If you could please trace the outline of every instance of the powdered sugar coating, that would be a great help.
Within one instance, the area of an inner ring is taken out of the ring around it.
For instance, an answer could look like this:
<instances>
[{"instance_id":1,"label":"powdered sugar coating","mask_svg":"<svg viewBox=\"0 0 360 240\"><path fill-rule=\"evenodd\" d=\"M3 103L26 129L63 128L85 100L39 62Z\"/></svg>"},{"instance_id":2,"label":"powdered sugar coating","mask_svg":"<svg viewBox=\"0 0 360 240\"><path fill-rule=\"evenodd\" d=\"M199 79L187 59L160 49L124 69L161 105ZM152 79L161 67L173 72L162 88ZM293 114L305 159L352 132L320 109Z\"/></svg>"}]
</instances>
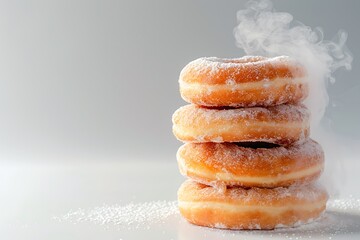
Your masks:
<instances>
[{"instance_id":1,"label":"powdered sugar coating","mask_svg":"<svg viewBox=\"0 0 360 240\"><path fill-rule=\"evenodd\" d=\"M295 60L285 56L281 56L273 58L268 58L257 56L244 56L246 57L231 59L224 59L213 57L200 58L191 62L181 71L179 79L180 91L182 98L187 102L203 106L226 106L239 107L270 106L284 104L297 104L306 98L308 94L308 83L305 69Z\"/></svg>"},{"instance_id":2,"label":"powdered sugar coating","mask_svg":"<svg viewBox=\"0 0 360 240\"><path fill-rule=\"evenodd\" d=\"M181 118L185 124L192 124L198 120L203 119L208 123L213 122L219 120L245 120L249 121L253 120L262 121L281 121L285 122L292 121L305 121L309 119L310 113L304 105L281 105L264 108L265 107L237 108L207 108L189 104L179 108L173 115L173 123L176 123Z\"/></svg>"},{"instance_id":3,"label":"powdered sugar coating","mask_svg":"<svg viewBox=\"0 0 360 240\"><path fill-rule=\"evenodd\" d=\"M180 213L190 222L198 225L212 227L219 226L223 228L234 229L273 229L280 226L296 226L302 223L318 218L325 209L328 196L326 191L323 187L313 184L307 185L272 188L252 188L228 187L224 192L220 192L215 188L188 180L182 184L178 192L178 200Z\"/></svg>"},{"instance_id":4,"label":"powdered sugar coating","mask_svg":"<svg viewBox=\"0 0 360 240\"><path fill-rule=\"evenodd\" d=\"M312 165L314 162L324 158L324 154L321 146L316 142L310 139L302 143L297 144L287 147L281 146L269 148L257 148L243 147L233 143L189 143L182 146L178 152L181 152L182 157L191 156L193 161L202 162L217 169L221 169L226 172L231 170L233 168L250 169L258 167L260 162L269 166L266 170L266 174L274 174L277 172L272 172L271 165L279 162L279 159L284 161L288 159L292 161L303 161L302 164ZM287 170L289 166L284 165L282 170ZM304 159L308 160L306 163Z\"/></svg>"},{"instance_id":5,"label":"powdered sugar coating","mask_svg":"<svg viewBox=\"0 0 360 240\"><path fill-rule=\"evenodd\" d=\"M178 109L173 115L173 131L175 136L180 140L186 142L231 142L254 141L260 141L276 143L287 145L298 141L302 141L306 140L309 134L309 111L302 105L279 105L266 108L262 107L242 108L206 108L194 105L187 105Z\"/></svg>"},{"instance_id":6,"label":"powdered sugar coating","mask_svg":"<svg viewBox=\"0 0 360 240\"><path fill-rule=\"evenodd\" d=\"M260 56L243 56L245 57L231 59L214 57L203 57L192 61L183 68L180 74L179 81L190 82L194 81L203 83L212 84L226 83L230 79L237 83L246 82L261 81L265 79L272 79L276 77L292 78L297 77L304 77L306 73L305 69L295 60L287 56L280 56L272 58L268 58ZM229 73L226 78L223 78L224 72L226 72L231 69L230 75ZM199 76L208 76L204 78ZM191 74L191 78L187 76Z\"/></svg>"},{"instance_id":7,"label":"powdered sugar coating","mask_svg":"<svg viewBox=\"0 0 360 240\"><path fill-rule=\"evenodd\" d=\"M316 180L320 175L323 169L324 163L324 154L320 145L311 139L304 142L286 147L281 146L268 148L255 148L238 146L238 144L232 143L188 143L179 148L177 156L180 172L184 175L199 182L216 187L221 183L230 186L259 187L274 187L287 186L295 184L307 184Z\"/></svg>"},{"instance_id":8,"label":"powdered sugar coating","mask_svg":"<svg viewBox=\"0 0 360 240\"><path fill-rule=\"evenodd\" d=\"M236 203L242 205L253 206L251 205L260 206L283 206L289 203L310 203L321 199L326 203L328 196L325 188L317 184L303 185L273 188L258 188L256 187L252 188L228 187L224 193L218 191L216 188L209 186L197 183L191 180L186 180L182 185L178 191L179 201L186 201L197 202L208 201L228 203Z\"/></svg>"}]
</instances>

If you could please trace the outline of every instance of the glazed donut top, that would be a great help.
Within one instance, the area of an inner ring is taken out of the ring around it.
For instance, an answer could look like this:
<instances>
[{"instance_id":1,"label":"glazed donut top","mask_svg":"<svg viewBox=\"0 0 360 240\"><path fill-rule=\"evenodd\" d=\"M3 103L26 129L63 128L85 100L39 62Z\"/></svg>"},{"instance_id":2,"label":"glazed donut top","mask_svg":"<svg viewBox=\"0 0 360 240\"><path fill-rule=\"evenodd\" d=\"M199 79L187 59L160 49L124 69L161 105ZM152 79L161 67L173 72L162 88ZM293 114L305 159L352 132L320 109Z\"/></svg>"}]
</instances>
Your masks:
<instances>
[{"instance_id":1,"label":"glazed donut top","mask_svg":"<svg viewBox=\"0 0 360 240\"><path fill-rule=\"evenodd\" d=\"M293 203L299 202L300 203L317 201L321 198L327 199L328 197L325 189L321 185L315 184L295 186L272 188L259 188L255 187L251 188L230 187L224 192L220 192L213 187L198 183L191 180L187 180L182 185L178 191L178 195L180 193L187 192L179 197L179 201L192 201L190 202L206 201L209 199L213 199L213 201L220 202L227 201L227 203L243 205L247 203L250 205L258 205L275 206L282 205L286 201Z\"/></svg>"},{"instance_id":2,"label":"glazed donut top","mask_svg":"<svg viewBox=\"0 0 360 240\"><path fill-rule=\"evenodd\" d=\"M180 74L179 82L207 84L210 85L221 84L234 85L239 83L263 81L265 80L270 81L280 78L286 78L290 79L295 78L303 78L307 76L305 68L292 58L285 56L270 58L259 56L246 56L241 58L225 59L214 57L205 57L197 59L191 62L184 67Z\"/></svg>"}]
</instances>

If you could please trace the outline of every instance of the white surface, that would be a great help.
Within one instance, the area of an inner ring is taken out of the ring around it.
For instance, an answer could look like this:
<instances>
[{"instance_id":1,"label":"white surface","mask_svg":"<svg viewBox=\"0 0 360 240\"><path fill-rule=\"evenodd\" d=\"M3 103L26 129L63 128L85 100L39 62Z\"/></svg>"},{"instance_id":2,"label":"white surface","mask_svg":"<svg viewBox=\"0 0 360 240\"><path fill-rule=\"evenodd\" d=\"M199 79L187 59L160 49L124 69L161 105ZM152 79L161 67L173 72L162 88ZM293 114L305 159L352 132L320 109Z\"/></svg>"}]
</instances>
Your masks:
<instances>
[{"instance_id":1,"label":"white surface","mask_svg":"<svg viewBox=\"0 0 360 240\"><path fill-rule=\"evenodd\" d=\"M359 211L349 211L343 212L339 209L328 211L325 215L323 221L316 224L298 228L273 231L236 231L216 230L194 226L187 223L177 213L161 221L138 227L130 226L126 227L109 224L102 225L91 222L82 222L60 221L53 218L64 216L70 212L80 208L86 211L105 205L111 206L118 205L125 205L131 202L139 203L163 200L176 201L176 192L183 179L178 172L175 160L171 158L167 161L154 161L150 159L139 161L130 161L118 162L112 161L80 163L54 163L50 164L38 163L2 163L0 167L0 239L123 239L246 239L351 239L360 239L360 218ZM360 190L349 185L343 192L354 191L354 197L359 197ZM354 176L360 164L350 166L353 171Z\"/></svg>"}]
</instances>

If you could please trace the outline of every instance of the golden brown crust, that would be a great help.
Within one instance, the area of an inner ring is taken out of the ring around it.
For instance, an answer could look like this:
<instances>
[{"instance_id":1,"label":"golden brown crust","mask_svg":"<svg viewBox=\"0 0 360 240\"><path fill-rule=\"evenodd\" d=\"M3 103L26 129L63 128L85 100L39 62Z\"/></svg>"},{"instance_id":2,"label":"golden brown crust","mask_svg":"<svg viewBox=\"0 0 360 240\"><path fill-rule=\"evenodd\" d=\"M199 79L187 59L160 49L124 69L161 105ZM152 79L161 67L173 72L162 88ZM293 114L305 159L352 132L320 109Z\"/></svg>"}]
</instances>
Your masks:
<instances>
[{"instance_id":1,"label":"golden brown crust","mask_svg":"<svg viewBox=\"0 0 360 240\"><path fill-rule=\"evenodd\" d=\"M173 116L173 133L180 141L187 142L241 142L248 141L253 142L259 141L287 145L300 141L306 140L309 134L309 111L302 105L281 105L265 108L257 107L249 108L227 109L212 109L201 107L194 105L187 105L178 109Z\"/></svg>"},{"instance_id":2,"label":"golden brown crust","mask_svg":"<svg viewBox=\"0 0 360 240\"><path fill-rule=\"evenodd\" d=\"M180 171L184 175L204 184L217 186L221 185L251 187L277 187L288 186L294 184L305 184L315 181L320 175L323 169L324 163L324 154L320 145L312 140L307 140L306 142L288 147L258 148L241 147L233 143L188 143L179 148L177 155L177 159Z\"/></svg>"},{"instance_id":3,"label":"golden brown crust","mask_svg":"<svg viewBox=\"0 0 360 240\"><path fill-rule=\"evenodd\" d=\"M279 227L290 227L305 223L317 218L325 209L328 196L325 190L317 185L293 186L286 188L275 188L271 189L263 188L251 188L247 189L238 187L232 188L227 188L224 192L220 192L218 189L188 180L184 182L178 191L178 200L180 212L189 222L198 225L210 227L236 229L273 229Z\"/></svg>"},{"instance_id":4,"label":"golden brown crust","mask_svg":"<svg viewBox=\"0 0 360 240\"><path fill-rule=\"evenodd\" d=\"M181 97L187 102L204 106L229 106L238 107L261 106L269 106L287 103L298 103L307 97L308 93L308 85L305 68L291 58L284 56L272 58L268 58L256 56L248 56L243 58L231 59L224 59L212 57L208 58L200 58L191 62L181 71L179 79Z\"/></svg>"}]
</instances>

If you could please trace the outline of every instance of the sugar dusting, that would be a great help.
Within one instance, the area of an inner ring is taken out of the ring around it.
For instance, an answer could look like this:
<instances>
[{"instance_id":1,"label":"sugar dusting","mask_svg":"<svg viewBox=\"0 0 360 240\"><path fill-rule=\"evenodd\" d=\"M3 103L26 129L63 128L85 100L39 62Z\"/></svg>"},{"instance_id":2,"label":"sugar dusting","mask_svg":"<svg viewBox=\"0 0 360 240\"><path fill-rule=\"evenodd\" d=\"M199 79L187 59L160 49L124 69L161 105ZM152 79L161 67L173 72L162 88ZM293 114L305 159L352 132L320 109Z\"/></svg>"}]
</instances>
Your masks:
<instances>
[{"instance_id":1,"label":"sugar dusting","mask_svg":"<svg viewBox=\"0 0 360 240\"><path fill-rule=\"evenodd\" d=\"M220 239L236 239L247 236L252 239L254 237L262 239L317 239L321 238L334 239L346 236L356 236L360 235L360 199L354 198L349 198L345 199L337 199L328 201L327 211L318 219L310 223L291 228L280 228L273 230L232 231L206 228L200 228L187 223L179 215L176 201L159 201L136 203L131 203L123 205L105 205L91 209L80 209L71 211L60 217L54 217L54 219L63 223L70 223L74 224L87 223L103 226L105 229L114 230L145 231L149 231L155 226L161 226L170 220L170 218L175 217L178 225L179 236L187 237L186 239L204 239L200 236L205 235L207 240L210 236ZM216 227L222 227L221 222Z\"/></svg>"},{"instance_id":2,"label":"sugar dusting","mask_svg":"<svg viewBox=\"0 0 360 240\"><path fill-rule=\"evenodd\" d=\"M354 212L360 214L360 199L349 197L351 198L343 199L336 199L329 201L327 205L327 209L331 211L335 211Z\"/></svg>"},{"instance_id":3,"label":"sugar dusting","mask_svg":"<svg viewBox=\"0 0 360 240\"><path fill-rule=\"evenodd\" d=\"M93 223L98 225L102 225L106 227L114 226L131 230L134 229L150 229L151 226L155 224L161 224L170 217L178 213L177 201L151 201L153 202L131 203L124 205L105 205L88 210L82 209L71 211L60 217L53 217L57 220L64 222L69 222L75 224L83 222Z\"/></svg>"}]
</instances>

